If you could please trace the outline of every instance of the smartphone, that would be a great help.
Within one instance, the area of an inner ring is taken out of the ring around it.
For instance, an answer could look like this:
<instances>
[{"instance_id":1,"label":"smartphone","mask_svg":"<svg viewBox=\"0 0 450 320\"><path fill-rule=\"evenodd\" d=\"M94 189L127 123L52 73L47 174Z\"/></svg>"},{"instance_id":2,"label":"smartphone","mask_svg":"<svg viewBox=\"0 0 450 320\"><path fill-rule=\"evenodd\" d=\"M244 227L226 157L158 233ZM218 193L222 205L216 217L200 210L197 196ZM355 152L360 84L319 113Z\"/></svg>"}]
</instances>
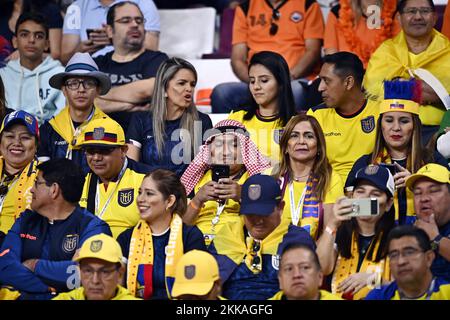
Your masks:
<instances>
[{"instance_id":1,"label":"smartphone","mask_svg":"<svg viewBox=\"0 0 450 320\"><path fill-rule=\"evenodd\" d=\"M86 31L88 39L91 39L91 33L95 32L95 29L89 28L87 29L86 30Z\"/></svg>"},{"instance_id":2,"label":"smartphone","mask_svg":"<svg viewBox=\"0 0 450 320\"><path fill-rule=\"evenodd\" d=\"M229 174L230 168L228 165L212 165L212 169L211 167L212 173L212 180L216 182L217 182L222 178L229 178L230 172Z\"/></svg>"},{"instance_id":3,"label":"smartphone","mask_svg":"<svg viewBox=\"0 0 450 320\"><path fill-rule=\"evenodd\" d=\"M351 199L347 199L343 200L343 203L351 204L352 210L347 216L354 217L362 217L379 215L379 205L378 198L355 198Z\"/></svg>"},{"instance_id":4,"label":"smartphone","mask_svg":"<svg viewBox=\"0 0 450 320\"><path fill-rule=\"evenodd\" d=\"M393 177L396 173L396 169L397 171L395 164L380 163L380 166L382 166L388 169L392 175Z\"/></svg>"}]
</instances>

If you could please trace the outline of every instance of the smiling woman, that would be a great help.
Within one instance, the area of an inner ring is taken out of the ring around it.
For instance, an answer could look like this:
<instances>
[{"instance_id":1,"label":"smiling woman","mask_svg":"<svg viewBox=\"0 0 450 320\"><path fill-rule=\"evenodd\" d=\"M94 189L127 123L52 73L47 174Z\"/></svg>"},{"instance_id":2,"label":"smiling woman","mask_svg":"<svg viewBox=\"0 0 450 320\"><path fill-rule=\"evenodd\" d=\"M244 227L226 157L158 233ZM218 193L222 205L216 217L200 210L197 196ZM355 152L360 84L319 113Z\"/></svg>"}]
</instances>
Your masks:
<instances>
[{"instance_id":1,"label":"smiling woman","mask_svg":"<svg viewBox=\"0 0 450 320\"><path fill-rule=\"evenodd\" d=\"M197 227L184 225L181 218L187 207L185 190L176 174L167 170L158 169L147 174L142 182L137 199L137 204L141 219L136 226L123 232L117 240L121 246L123 254L128 260L126 281L128 290L135 296L146 299L170 299L174 281L176 264L184 253L194 249L206 251L202 235Z\"/></svg>"},{"instance_id":2,"label":"smiling woman","mask_svg":"<svg viewBox=\"0 0 450 320\"><path fill-rule=\"evenodd\" d=\"M31 115L23 111L17 111L9 114L4 120L0 132L0 150L1 154L0 169L1 174L0 185L0 231L6 234L22 211L26 210L31 202L31 195L30 191L36 177L36 167L37 163L34 159L37 148L39 133L37 120Z\"/></svg>"}]
</instances>

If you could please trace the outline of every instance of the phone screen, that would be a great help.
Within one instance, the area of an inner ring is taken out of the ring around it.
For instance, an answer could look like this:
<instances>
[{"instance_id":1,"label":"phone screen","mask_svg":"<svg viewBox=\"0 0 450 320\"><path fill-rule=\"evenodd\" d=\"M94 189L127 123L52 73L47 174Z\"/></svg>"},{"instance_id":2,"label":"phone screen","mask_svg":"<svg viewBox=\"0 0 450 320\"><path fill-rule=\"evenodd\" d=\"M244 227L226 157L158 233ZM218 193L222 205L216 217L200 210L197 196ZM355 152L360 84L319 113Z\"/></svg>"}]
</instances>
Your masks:
<instances>
[{"instance_id":1,"label":"phone screen","mask_svg":"<svg viewBox=\"0 0 450 320\"><path fill-rule=\"evenodd\" d=\"M228 165L213 165L212 168L212 180L216 182L217 182L222 178L228 178L229 176L229 169L230 169Z\"/></svg>"}]
</instances>

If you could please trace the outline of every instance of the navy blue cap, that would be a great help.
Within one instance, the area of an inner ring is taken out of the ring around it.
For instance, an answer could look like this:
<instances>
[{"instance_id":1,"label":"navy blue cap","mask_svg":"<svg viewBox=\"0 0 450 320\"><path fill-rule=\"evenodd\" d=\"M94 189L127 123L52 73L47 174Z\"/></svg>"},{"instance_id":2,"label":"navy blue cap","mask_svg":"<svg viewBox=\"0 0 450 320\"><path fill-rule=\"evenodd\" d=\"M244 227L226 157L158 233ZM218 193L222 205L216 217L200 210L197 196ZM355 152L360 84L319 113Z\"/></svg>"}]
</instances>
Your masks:
<instances>
[{"instance_id":1,"label":"navy blue cap","mask_svg":"<svg viewBox=\"0 0 450 320\"><path fill-rule=\"evenodd\" d=\"M240 214L247 215L251 214L265 216L272 214L275 208L281 202L281 191L276 179L271 176L258 174L252 176L246 180L242 187L241 194Z\"/></svg>"},{"instance_id":2,"label":"navy blue cap","mask_svg":"<svg viewBox=\"0 0 450 320\"><path fill-rule=\"evenodd\" d=\"M3 121L2 125L0 129L1 134L4 130L4 129L14 124L21 124L25 125L28 131L35 137L39 138L39 127L37 119L32 115L22 110L12 112L5 117Z\"/></svg>"},{"instance_id":3,"label":"navy blue cap","mask_svg":"<svg viewBox=\"0 0 450 320\"><path fill-rule=\"evenodd\" d=\"M391 198L394 194L395 188L394 178L390 172L386 167L377 165L370 165L365 167L358 170L353 181L353 185L355 188L359 181L364 180L368 181L379 189L387 193Z\"/></svg>"},{"instance_id":4,"label":"navy blue cap","mask_svg":"<svg viewBox=\"0 0 450 320\"><path fill-rule=\"evenodd\" d=\"M316 244L310 235L304 228L296 226L290 224L288 228L288 232L284 235L282 240L278 247L277 253L280 257L288 247L298 245L304 245L310 248L314 251L316 250Z\"/></svg>"}]
</instances>

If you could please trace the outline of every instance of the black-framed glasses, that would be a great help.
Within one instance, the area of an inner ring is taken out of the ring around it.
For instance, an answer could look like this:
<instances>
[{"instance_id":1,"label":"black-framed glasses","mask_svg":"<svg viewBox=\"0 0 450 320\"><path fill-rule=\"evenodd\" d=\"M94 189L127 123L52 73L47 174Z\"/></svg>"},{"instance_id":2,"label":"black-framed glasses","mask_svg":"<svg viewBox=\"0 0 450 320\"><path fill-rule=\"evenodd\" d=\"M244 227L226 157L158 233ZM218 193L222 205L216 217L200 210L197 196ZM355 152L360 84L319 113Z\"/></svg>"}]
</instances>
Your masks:
<instances>
[{"instance_id":1,"label":"black-framed glasses","mask_svg":"<svg viewBox=\"0 0 450 320\"><path fill-rule=\"evenodd\" d=\"M121 24L128 24L132 22L133 20L136 24L140 25L145 23L146 21L146 19L142 17L132 17L127 16L116 20L114 21Z\"/></svg>"},{"instance_id":2,"label":"black-framed glasses","mask_svg":"<svg viewBox=\"0 0 450 320\"><path fill-rule=\"evenodd\" d=\"M73 90L78 90L81 84L82 84L84 89L92 89L96 87L97 87L98 83L97 80L93 79L78 80L74 79L70 79L65 82L65 85L68 89Z\"/></svg>"},{"instance_id":3,"label":"black-framed glasses","mask_svg":"<svg viewBox=\"0 0 450 320\"><path fill-rule=\"evenodd\" d=\"M431 14L434 10L433 8L429 7L419 7L421 8L413 7L408 7L410 8L406 8L400 13L407 15L414 16L419 12L422 16Z\"/></svg>"},{"instance_id":4,"label":"black-framed glasses","mask_svg":"<svg viewBox=\"0 0 450 320\"><path fill-rule=\"evenodd\" d=\"M100 279L105 280L109 280L113 276L115 272L119 270L119 267L109 268L101 268L98 270L94 270L93 268L87 267L80 267L80 271L83 277L90 279L95 275L93 274L97 274Z\"/></svg>"},{"instance_id":5,"label":"black-framed glasses","mask_svg":"<svg viewBox=\"0 0 450 320\"><path fill-rule=\"evenodd\" d=\"M278 32L278 25L274 22L277 21L278 21L280 17L281 16L279 11L278 10L278 9L273 8L272 12L271 23L270 27L269 34L273 36Z\"/></svg>"}]
</instances>

